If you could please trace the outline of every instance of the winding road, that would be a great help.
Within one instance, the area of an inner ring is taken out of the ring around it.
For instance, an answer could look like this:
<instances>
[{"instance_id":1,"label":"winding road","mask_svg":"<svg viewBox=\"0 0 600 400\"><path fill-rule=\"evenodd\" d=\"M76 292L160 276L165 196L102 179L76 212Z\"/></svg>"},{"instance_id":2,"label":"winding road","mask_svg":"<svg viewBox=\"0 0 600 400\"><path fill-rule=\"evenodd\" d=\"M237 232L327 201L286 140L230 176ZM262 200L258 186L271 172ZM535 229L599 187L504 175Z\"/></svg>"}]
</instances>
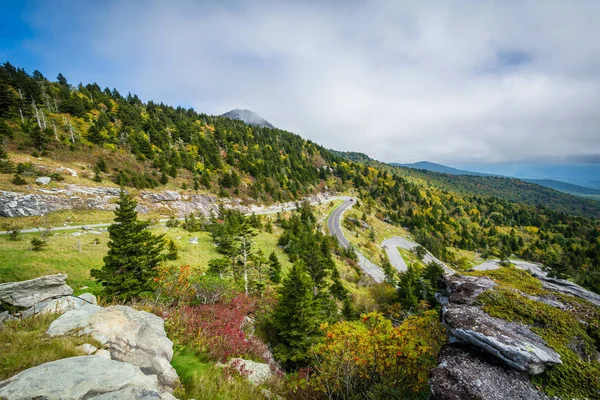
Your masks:
<instances>
[{"instance_id":1,"label":"winding road","mask_svg":"<svg viewBox=\"0 0 600 400\"><path fill-rule=\"evenodd\" d=\"M327 221L327 226L330 233L336 237L342 247L347 248L352 245L344 235L341 224L342 214L354 205L357 200L348 196L333 196L321 201L326 202L342 199L342 203L331 212ZM397 248L413 250L418 244L400 236L395 236L382 241L381 246L386 253L391 264L397 271L402 272L407 270L407 264ZM360 267L377 283L385 281L385 275L381 267L371 261L355 248ZM95 228L111 226L111 223L91 224L54 227L50 231L76 230L80 229L89 230ZM542 276L547 275L538 264L522 261L510 261L518 268L530 271ZM454 270L428 252L422 260L426 263L434 261L442 265L447 274L455 274ZM498 260L489 260L472 268L476 270L487 270L499 268ZM295 209L295 206L287 205L280 208L256 212L256 214L272 214L281 211ZM20 233L39 233L40 228L23 229ZM8 231L0 231L0 235L8 234ZM165 223L166 219L159 221Z\"/></svg>"},{"instance_id":2,"label":"winding road","mask_svg":"<svg viewBox=\"0 0 600 400\"><path fill-rule=\"evenodd\" d=\"M342 197L343 203L332 211L327 221L327 225L329 232L337 238L342 247L347 248L351 245L347 238L344 236L341 225L341 217L345 211L354 205L355 201L352 197ZM359 261L359 265L366 273L372 277L375 282L383 282L385 279L385 275L382 269L368 259L360 252L356 251Z\"/></svg>"}]
</instances>

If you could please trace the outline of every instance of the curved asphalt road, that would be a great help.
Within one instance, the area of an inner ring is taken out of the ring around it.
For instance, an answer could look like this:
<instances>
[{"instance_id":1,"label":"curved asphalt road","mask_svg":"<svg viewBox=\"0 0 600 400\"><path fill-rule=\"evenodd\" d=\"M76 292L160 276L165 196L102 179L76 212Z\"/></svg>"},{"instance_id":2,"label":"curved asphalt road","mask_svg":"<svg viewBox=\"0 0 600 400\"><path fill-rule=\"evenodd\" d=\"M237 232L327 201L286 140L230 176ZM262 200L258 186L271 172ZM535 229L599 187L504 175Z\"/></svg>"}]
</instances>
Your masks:
<instances>
[{"instance_id":1,"label":"curved asphalt road","mask_svg":"<svg viewBox=\"0 0 600 400\"><path fill-rule=\"evenodd\" d=\"M341 246L345 248L349 247L350 243L343 233L341 226L341 218L343 213L348 209L354 205L355 201L352 197L341 197L343 203L332 211L327 221L327 227L332 235L336 236ZM375 282L383 282L385 278L385 275L380 267L368 260L363 254L356 250L359 262L359 265L366 273L372 277Z\"/></svg>"},{"instance_id":2,"label":"curved asphalt road","mask_svg":"<svg viewBox=\"0 0 600 400\"><path fill-rule=\"evenodd\" d=\"M418 244L400 236L396 236L385 240L381 244L381 245L385 251L392 266L400 272L406 271L408 267L402 256L398 250L398 247L409 250L413 250ZM455 272L440 260L427 251L427 252L423 258L423 262L427 264L433 261L439 264L443 267L447 274L452 274Z\"/></svg>"}]
</instances>

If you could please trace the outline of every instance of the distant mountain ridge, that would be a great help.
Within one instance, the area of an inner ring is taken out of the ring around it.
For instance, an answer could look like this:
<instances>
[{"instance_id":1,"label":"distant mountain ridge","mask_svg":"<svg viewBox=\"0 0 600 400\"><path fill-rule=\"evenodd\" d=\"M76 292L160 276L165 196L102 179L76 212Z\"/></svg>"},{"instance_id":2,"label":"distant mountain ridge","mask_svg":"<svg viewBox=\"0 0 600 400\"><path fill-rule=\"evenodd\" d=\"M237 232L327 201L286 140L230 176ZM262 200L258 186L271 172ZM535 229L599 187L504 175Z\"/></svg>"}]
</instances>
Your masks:
<instances>
[{"instance_id":1,"label":"distant mountain ridge","mask_svg":"<svg viewBox=\"0 0 600 400\"><path fill-rule=\"evenodd\" d=\"M408 164L394 163L390 163L390 165L414 169L418 169L441 173L460 176L500 177L509 177L509 176L504 175L476 172L459 169L427 161L418 162ZM536 184L562 192L576 195L595 196L600 196L600 190L560 181L552 179L529 179L510 176L512 178L516 178L526 182Z\"/></svg>"},{"instance_id":2,"label":"distant mountain ridge","mask_svg":"<svg viewBox=\"0 0 600 400\"><path fill-rule=\"evenodd\" d=\"M499 176L497 175L477 172L469 171L458 169L440 164L435 163L426 161L421 161L414 163L407 164L395 163L390 163L390 165L410 168L415 169L422 169L435 172L444 173L455 175L461 175L484 176Z\"/></svg>"},{"instance_id":3,"label":"distant mountain ridge","mask_svg":"<svg viewBox=\"0 0 600 400\"><path fill-rule=\"evenodd\" d=\"M242 109L235 109L221 115L220 116L242 121L250 125L261 127L272 128L272 129L276 127L259 115L250 110Z\"/></svg>"}]
</instances>

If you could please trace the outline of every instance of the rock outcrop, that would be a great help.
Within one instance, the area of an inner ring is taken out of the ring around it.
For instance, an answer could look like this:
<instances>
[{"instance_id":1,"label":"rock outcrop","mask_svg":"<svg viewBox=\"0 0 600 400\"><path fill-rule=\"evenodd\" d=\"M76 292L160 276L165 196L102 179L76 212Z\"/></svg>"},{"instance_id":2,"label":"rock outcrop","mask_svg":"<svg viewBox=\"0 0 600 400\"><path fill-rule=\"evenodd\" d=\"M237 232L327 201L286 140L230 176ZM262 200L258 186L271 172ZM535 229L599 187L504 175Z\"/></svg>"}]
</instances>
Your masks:
<instances>
[{"instance_id":1,"label":"rock outcrop","mask_svg":"<svg viewBox=\"0 0 600 400\"><path fill-rule=\"evenodd\" d=\"M162 388L156 375L147 375L138 367L131 364L94 356L82 356L63 359L46 363L26 370L0 383L0 398L8 400L42 399L47 400L106 400L111 399L118 400L175 400L173 396Z\"/></svg>"},{"instance_id":2,"label":"rock outcrop","mask_svg":"<svg viewBox=\"0 0 600 400\"><path fill-rule=\"evenodd\" d=\"M28 318L37 314L46 314L48 313L61 314L70 310L81 307L88 304L97 304L96 297L88 292L78 296L67 296L43 301L18 314L20 318Z\"/></svg>"},{"instance_id":3,"label":"rock outcrop","mask_svg":"<svg viewBox=\"0 0 600 400\"><path fill-rule=\"evenodd\" d=\"M71 295L74 291L66 283L67 275L63 274L56 274L30 280L0 284L0 301L9 305L19 307L31 307L41 302L55 297L59 297Z\"/></svg>"},{"instance_id":4,"label":"rock outcrop","mask_svg":"<svg viewBox=\"0 0 600 400\"><path fill-rule=\"evenodd\" d=\"M92 187L70 184L65 184L61 187L46 188L34 187L27 188L36 193L26 193L7 191L0 191L0 216L9 217L32 216L42 216L55 211L71 209L89 209L114 210L116 206L116 199L119 195L120 188L110 187ZM238 199L220 199L215 196L194 194L187 195L172 191L155 192L143 191L140 196L137 212L146 213L152 209L161 212L174 213L181 217L194 213L201 213L207 216L217 212L221 203L227 208L235 209L245 213L260 213L295 208L295 202L283 203L269 206L257 205L247 205ZM318 194L302 199L312 203L316 203L326 200L327 195Z\"/></svg>"},{"instance_id":5,"label":"rock outcrop","mask_svg":"<svg viewBox=\"0 0 600 400\"><path fill-rule=\"evenodd\" d=\"M469 399L502 400L545 400L549 398L533 386L526 375L510 369L486 355L467 348L455 345L445 346L438 358L438 367L432 371L431 380L432 397L436 400L464 400Z\"/></svg>"},{"instance_id":6,"label":"rock outcrop","mask_svg":"<svg viewBox=\"0 0 600 400\"><path fill-rule=\"evenodd\" d=\"M462 276L457 274L443 277L445 289L437 296L442 304L442 320L448 330L450 344L445 347L440 354L437 367L432 371L430 382L432 398L436 400L473 399L491 400L500 399L545 399L548 398L530 383L528 376L541 373L547 369L562 363L560 355L527 326L514 322L492 317L483 310L476 300L479 295L490 290L495 290L496 283L487 277Z\"/></svg>"},{"instance_id":7,"label":"rock outcrop","mask_svg":"<svg viewBox=\"0 0 600 400\"><path fill-rule=\"evenodd\" d=\"M537 334L533 333L529 327L513 322L508 322L498 318L494 318L485 313L480 307L474 304L478 295L493 288L495 284L491 279L484 277L472 277L456 275L445 278L448 299L442 299L443 304L443 321L447 327L451 342L461 342L483 350L497 357L512 368L532 374L538 374L544 371L546 367L561 364L560 356L552 349Z\"/></svg>"},{"instance_id":8,"label":"rock outcrop","mask_svg":"<svg viewBox=\"0 0 600 400\"><path fill-rule=\"evenodd\" d=\"M160 383L167 387L173 388L178 381L177 373L170 364L173 353L172 341L167 338L164 328L164 322L161 318L147 312L135 310L126 306L112 306L104 308L94 305L86 305L67 312L51 323L47 333L51 336L58 336L70 333L83 334L90 334L110 352L111 359L129 363L140 367L143 372L157 375Z\"/></svg>"},{"instance_id":9,"label":"rock outcrop","mask_svg":"<svg viewBox=\"0 0 600 400\"><path fill-rule=\"evenodd\" d=\"M571 295L582 298L599 307L600 307L600 295L589 291L575 284L565 280L549 278L550 277L537 276L542 283L542 287L547 290L553 292L557 292Z\"/></svg>"}]
</instances>

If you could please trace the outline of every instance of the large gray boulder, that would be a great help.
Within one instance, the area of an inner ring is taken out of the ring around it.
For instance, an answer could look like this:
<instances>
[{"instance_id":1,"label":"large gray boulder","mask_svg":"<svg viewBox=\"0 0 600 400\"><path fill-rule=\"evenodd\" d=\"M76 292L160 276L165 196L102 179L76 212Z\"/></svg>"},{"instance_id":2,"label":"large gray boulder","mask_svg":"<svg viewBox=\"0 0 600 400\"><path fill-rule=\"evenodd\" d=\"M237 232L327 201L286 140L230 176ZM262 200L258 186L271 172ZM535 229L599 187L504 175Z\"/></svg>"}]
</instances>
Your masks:
<instances>
[{"instance_id":1,"label":"large gray boulder","mask_svg":"<svg viewBox=\"0 0 600 400\"><path fill-rule=\"evenodd\" d=\"M23 307L30 307L45 300L55 297L66 296L73 294L73 289L66 284L67 274L56 274L30 280L0 284L0 301L8 304L12 306Z\"/></svg>"},{"instance_id":2,"label":"large gray boulder","mask_svg":"<svg viewBox=\"0 0 600 400\"><path fill-rule=\"evenodd\" d=\"M85 293L78 296L67 296L43 301L20 313L19 316L22 318L28 318L37 314L62 314L67 311L89 304L98 304L95 296L89 293Z\"/></svg>"},{"instance_id":3,"label":"large gray boulder","mask_svg":"<svg viewBox=\"0 0 600 400\"><path fill-rule=\"evenodd\" d=\"M146 375L139 367L126 363L95 356L80 356L49 362L26 370L0 383L0 398L8 400L29 400L33 399L48 400L106 400L110 399L131 400L175 400L171 394L163 390L156 375Z\"/></svg>"},{"instance_id":4,"label":"large gray boulder","mask_svg":"<svg viewBox=\"0 0 600 400\"><path fill-rule=\"evenodd\" d=\"M442 319L448 329L451 342L460 342L475 347L496 357L508 366L517 370L535 374L541 373L548 367L562 363L559 354L547 345L545 341L525 325L492 317L486 313L474 302L478 295L495 287L495 283L486 277L472 277L456 275L444 279L446 286L446 296L442 297Z\"/></svg>"},{"instance_id":5,"label":"large gray boulder","mask_svg":"<svg viewBox=\"0 0 600 400\"><path fill-rule=\"evenodd\" d=\"M444 322L449 329L450 341L456 341L470 345L485 351L495 356L508 366L520 371L536 374L542 373L547 367L562 364L560 355L547 345L545 341L536 334L532 332L530 328L524 325L491 317L478 307L472 306L461 306L447 305L444 311Z\"/></svg>"},{"instance_id":6,"label":"large gray boulder","mask_svg":"<svg viewBox=\"0 0 600 400\"><path fill-rule=\"evenodd\" d=\"M251 383L255 385L260 385L264 383L271 378L272 374L271 370L268 364L256 362L251 360L247 360L242 358L232 358L228 363L229 366L235 369L242 375Z\"/></svg>"},{"instance_id":7,"label":"large gray boulder","mask_svg":"<svg viewBox=\"0 0 600 400\"><path fill-rule=\"evenodd\" d=\"M507 368L486 355L470 350L454 346L446 346L440 353L438 360L438 367L432 370L430 379L431 399L436 400L504 400L508 399L515 400L544 400L549 399L546 395L538 391L531 383L526 375Z\"/></svg>"},{"instance_id":8,"label":"large gray boulder","mask_svg":"<svg viewBox=\"0 0 600 400\"><path fill-rule=\"evenodd\" d=\"M173 344L166 336L163 319L152 314L125 306L114 306L103 308L96 305L86 305L67 312L51 323L47 333L51 336L58 336L70 333L83 334L89 334L106 347L112 359L130 363L139 367L146 373L158 375L159 381L167 387L173 388L178 383L178 375L170 363L173 353Z\"/></svg>"}]
</instances>

